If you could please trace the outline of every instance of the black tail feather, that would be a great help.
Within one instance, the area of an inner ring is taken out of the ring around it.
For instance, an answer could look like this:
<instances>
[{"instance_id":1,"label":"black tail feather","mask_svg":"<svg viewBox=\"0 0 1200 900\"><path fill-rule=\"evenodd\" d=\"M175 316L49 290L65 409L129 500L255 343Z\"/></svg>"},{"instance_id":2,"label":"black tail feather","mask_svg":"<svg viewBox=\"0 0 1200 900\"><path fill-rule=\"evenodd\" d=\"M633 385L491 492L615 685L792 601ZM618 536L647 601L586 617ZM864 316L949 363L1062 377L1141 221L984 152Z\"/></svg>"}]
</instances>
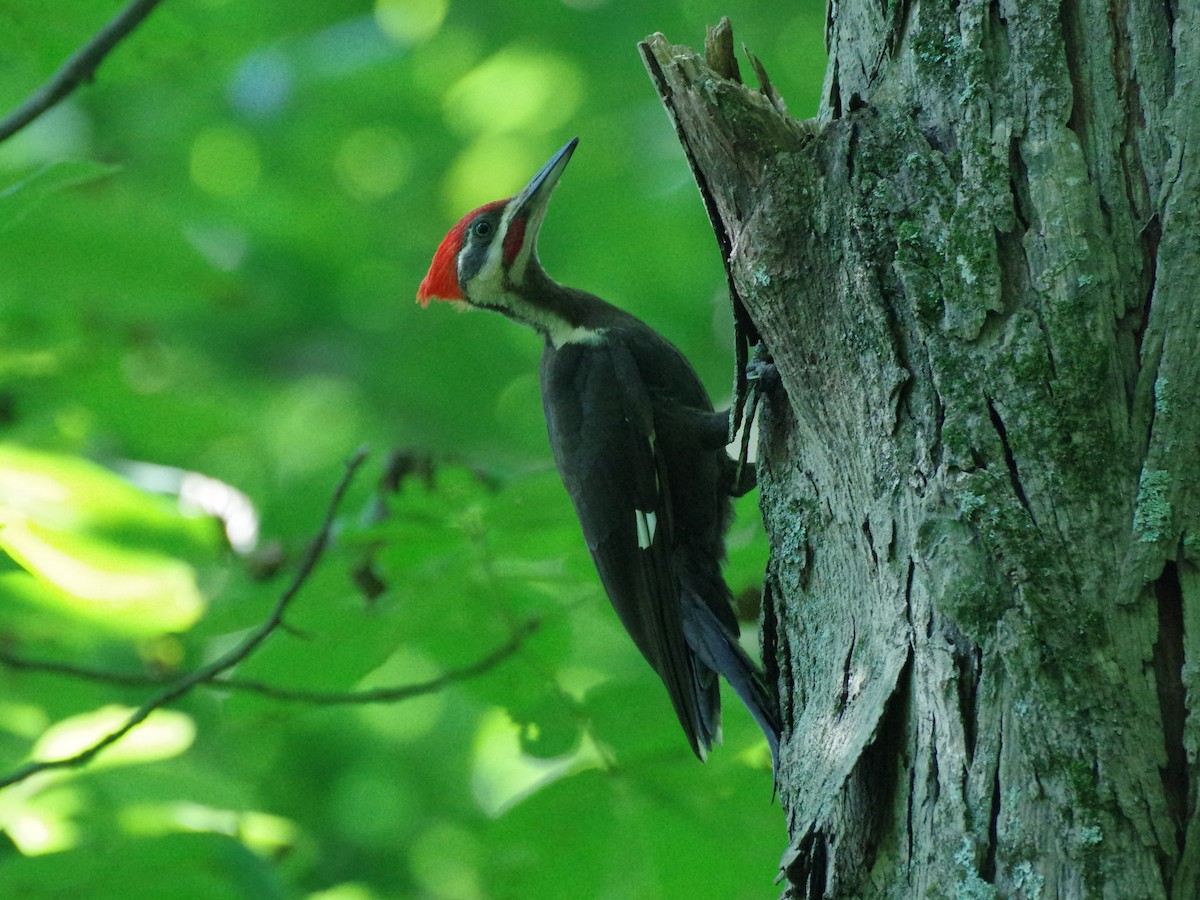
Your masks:
<instances>
[{"instance_id":1,"label":"black tail feather","mask_svg":"<svg viewBox=\"0 0 1200 900\"><path fill-rule=\"evenodd\" d=\"M779 744L781 728L777 702L759 670L727 628L714 616L707 605L691 591L684 591L682 599L682 625L687 643L700 663L724 677L747 708L763 732L770 747L774 769L778 771ZM719 739L719 716L712 736ZM701 701L700 708L705 709L705 704Z\"/></svg>"}]
</instances>

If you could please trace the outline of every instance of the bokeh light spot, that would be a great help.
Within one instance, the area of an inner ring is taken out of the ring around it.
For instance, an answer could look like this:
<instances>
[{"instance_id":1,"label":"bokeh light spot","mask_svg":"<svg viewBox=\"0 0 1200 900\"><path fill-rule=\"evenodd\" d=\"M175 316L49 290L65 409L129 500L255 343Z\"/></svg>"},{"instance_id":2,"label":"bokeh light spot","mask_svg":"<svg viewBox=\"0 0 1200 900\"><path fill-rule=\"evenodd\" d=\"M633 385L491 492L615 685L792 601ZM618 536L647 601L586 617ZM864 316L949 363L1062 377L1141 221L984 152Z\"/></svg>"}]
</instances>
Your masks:
<instances>
[{"instance_id":1,"label":"bokeh light spot","mask_svg":"<svg viewBox=\"0 0 1200 900\"><path fill-rule=\"evenodd\" d=\"M573 117L583 97L583 79L573 60L556 53L511 46L491 56L465 76L446 93L447 116L451 126L466 134L524 133L553 131L561 127Z\"/></svg>"},{"instance_id":2,"label":"bokeh light spot","mask_svg":"<svg viewBox=\"0 0 1200 900\"><path fill-rule=\"evenodd\" d=\"M431 897L465 900L482 897L476 866L480 851L476 838L463 827L441 821L433 825L420 834L413 843L410 853L410 866L414 877Z\"/></svg>"},{"instance_id":3,"label":"bokeh light spot","mask_svg":"<svg viewBox=\"0 0 1200 900\"><path fill-rule=\"evenodd\" d=\"M516 193L541 164L536 154L530 150L524 141L505 136L495 135L469 145L460 153L448 172L445 193L447 204L446 214L453 219L481 204Z\"/></svg>"},{"instance_id":4,"label":"bokeh light spot","mask_svg":"<svg viewBox=\"0 0 1200 900\"><path fill-rule=\"evenodd\" d=\"M279 471L293 477L314 473L327 466L337 464L347 454L347 435L361 434L363 426L363 409L357 389L349 380L330 376L311 376L297 379L287 390L279 392L273 403L264 408L264 418Z\"/></svg>"},{"instance_id":5,"label":"bokeh light spot","mask_svg":"<svg viewBox=\"0 0 1200 900\"><path fill-rule=\"evenodd\" d=\"M444 20L448 4L447 0L376 0L375 9L375 16L379 29L392 40L401 44L408 45L418 42L435 34Z\"/></svg>"},{"instance_id":6,"label":"bokeh light spot","mask_svg":"<svg viewBox=\"0 0 1200 900\"><path fill-rule=\"evenodd\" d=\"M229 87L229 94L232 105L241 113L255 119L267 119L281 112L290 100L294 85L295 75L291 62L283 52L274 48L253 51L247 55L236 69Z\"/></svg>"},{"instance_id":7,"label":"bokeh light spot","mask_svg":"<svg viewBox=\"0 0 1200 900\"><path fill-rule=\"evenodd\" d=\"M252 137L242 129L220 126L206 129L199 134L193 143L190 156L190 174L193 182L204 191L222 197L233 197L246 193L257 185L261 176L261 165L257 147Z\"/></svg>"},{"instance_id":8,"label":"bokeh light spot","mask_svg":"<svg viewBox=\"0 0 1200 900\"><path fill-rule=\"evenodd\" d=\"M368 886L358 882L347 882L308 895L307 900L376 900L380 896Z\"/></svg>"},{"instance_id":9,"label":"bokeh light spot","mask_svg":"<svg viewBox=\"0 0 1200 900\"><path fill-rule=\"evenodd\" d=\"M410 153L402 136L396 130L380 127L369 127L355 130L343 140L337 151L334 166L340 185L354 199L364 201L376 200L394 192L407 180L411 167Z\"/></svg>"}]
</instances>

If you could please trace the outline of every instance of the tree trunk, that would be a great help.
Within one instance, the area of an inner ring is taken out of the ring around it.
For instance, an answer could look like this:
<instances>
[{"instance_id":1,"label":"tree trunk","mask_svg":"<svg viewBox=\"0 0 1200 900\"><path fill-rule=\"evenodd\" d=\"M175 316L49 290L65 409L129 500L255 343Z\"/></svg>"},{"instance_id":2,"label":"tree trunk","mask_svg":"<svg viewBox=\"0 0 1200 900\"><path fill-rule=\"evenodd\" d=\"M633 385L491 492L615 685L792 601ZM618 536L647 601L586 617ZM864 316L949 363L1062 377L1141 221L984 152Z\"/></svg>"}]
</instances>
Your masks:
<instances>
[{"instance_id":1,"label":"tree trunk","mask_svg":"<svg viewBox=\"0 0 1200 900\"><path fill-rule=\"evenodd\" d=\"M818 120L796 123L769 86L743 87L725 33L711 41L707 59L653 36L642 51L688 153L727 258L735 304L772 355L782 382L763 402L759 460L761 503L771 541L764 628L767 662L777 666L786 729L779 787L792 843L782 863L792 897L1194 898L1200 896L1200 817L1196 817L1200 689L1200 124L1200 27L1196 3L1095 0L928 3L839 0L828 22L829 66Z\"/></svg>"}]
</instances>

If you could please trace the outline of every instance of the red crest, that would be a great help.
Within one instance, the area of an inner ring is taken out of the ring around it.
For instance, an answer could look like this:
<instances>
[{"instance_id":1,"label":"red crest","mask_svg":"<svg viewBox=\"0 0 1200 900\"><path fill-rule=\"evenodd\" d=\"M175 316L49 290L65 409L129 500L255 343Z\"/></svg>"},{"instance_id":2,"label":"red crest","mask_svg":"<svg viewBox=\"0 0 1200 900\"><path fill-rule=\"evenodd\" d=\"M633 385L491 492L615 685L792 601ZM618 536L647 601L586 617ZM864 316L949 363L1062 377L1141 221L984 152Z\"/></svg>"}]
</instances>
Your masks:
<instances>
[{"instance_id":1,"label":"red crest","mask_svg":"<svg viewBox=\"0 0 1200 900\"><path fill-rule=\"evenodd\" d=\"M454 301L461 301L465 299L458 281L457 268L457 259L462 247L467 226L479 213L503 205L507 200L500 200L480 207L467 214L452 227L436 250L429 270L419 286L416 299L423 307L427 307L431 300Z\"/></svg>"}]
</instances>

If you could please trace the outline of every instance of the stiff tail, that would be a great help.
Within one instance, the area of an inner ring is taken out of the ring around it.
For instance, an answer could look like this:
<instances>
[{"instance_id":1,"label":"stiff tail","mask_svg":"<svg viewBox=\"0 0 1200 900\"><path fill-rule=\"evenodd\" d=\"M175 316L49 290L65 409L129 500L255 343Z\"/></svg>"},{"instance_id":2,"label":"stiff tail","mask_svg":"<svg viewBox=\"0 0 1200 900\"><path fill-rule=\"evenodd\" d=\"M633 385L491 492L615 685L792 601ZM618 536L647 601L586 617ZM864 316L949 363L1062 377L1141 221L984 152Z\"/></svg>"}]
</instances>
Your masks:
<instances>
[{"instance_id":1,"label":"stiff tail","mask_svg":"<svg viewBox=\"0 0 1200 900\"><path fill-rule=\"evenodd\" d=\"M682 599L682 623L685 637L688 644L701 663L725 678L759 725L769 743L774 771L778 771L779 742L781 728L777 702L765 682L761 673L741 647L736 638L717 619L702 600L691 591L684 591Z\"/></svg>"}]
</instances>

